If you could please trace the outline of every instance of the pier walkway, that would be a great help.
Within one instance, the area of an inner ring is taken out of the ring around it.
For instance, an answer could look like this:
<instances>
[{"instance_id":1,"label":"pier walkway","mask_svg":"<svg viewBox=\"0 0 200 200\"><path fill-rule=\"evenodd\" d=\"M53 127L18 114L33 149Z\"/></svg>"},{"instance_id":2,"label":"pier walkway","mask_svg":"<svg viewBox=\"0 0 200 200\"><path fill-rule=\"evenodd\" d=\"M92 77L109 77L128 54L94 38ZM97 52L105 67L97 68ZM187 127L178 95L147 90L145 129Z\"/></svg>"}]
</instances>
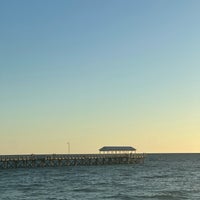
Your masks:
<instances>
[{"instance_id":1,"label":"pier walkway","mask_svg":"<svg viewBox=\"0 0 200 200\"><path fill-rule=\"evenodd\" d=\"M99 153L101 154L48 154L40 155L42 154L22 155L0 155L0 169L24 168L48 167L74 166L83 165L103 165L124 164L130 164L143 163L145 158L144 154L129 153L119 154L103 154Z\"/></svg>"}]
</instances>

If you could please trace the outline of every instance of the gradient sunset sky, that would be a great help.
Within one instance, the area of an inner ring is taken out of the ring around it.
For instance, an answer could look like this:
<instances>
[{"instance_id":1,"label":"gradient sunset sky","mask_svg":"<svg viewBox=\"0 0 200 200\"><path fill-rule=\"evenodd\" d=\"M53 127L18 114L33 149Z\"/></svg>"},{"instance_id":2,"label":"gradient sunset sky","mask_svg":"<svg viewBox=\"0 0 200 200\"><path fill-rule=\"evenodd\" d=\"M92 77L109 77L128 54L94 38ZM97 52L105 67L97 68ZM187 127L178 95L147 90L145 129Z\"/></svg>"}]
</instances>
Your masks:
<instances>
[{"instance_id":1,"label":"gradient sunset sky","mask_svg":"<svg viewBox=\"0 0 200 200\"><path fill-rule=\"evenodd\" d=\"M67 153L67 142L71 143L71 153L96 153L101 146L110 145L127 145L134 146L140 152L200 152L200 0L194 0L61 0L57 1L47 0L0 0L0 154L43 153Z\"/></svg>"}]
</instances>

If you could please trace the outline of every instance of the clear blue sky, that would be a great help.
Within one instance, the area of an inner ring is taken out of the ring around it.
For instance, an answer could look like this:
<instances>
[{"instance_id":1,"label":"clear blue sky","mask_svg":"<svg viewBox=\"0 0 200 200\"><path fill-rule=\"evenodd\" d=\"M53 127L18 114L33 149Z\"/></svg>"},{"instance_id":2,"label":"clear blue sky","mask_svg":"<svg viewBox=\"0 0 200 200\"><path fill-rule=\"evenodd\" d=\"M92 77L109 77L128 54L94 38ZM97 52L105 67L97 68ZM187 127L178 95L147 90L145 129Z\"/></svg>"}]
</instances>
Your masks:
<instances>
[{"instance_id":1,"label":"clear blue sky","mask_svg":"<svg viewBox=\"0 0 200 200\"><path fill-rule=\"evenodd\" d=\"M28 1L0 0L0 153L11 153L66 152L66 142L71 141L74 152L91 152L104 145L133 145L145 152L200 152L200 103L200 36L200 0L150 0L83 0L60 1L41 0Z\"/></svg>"}]
</instances>

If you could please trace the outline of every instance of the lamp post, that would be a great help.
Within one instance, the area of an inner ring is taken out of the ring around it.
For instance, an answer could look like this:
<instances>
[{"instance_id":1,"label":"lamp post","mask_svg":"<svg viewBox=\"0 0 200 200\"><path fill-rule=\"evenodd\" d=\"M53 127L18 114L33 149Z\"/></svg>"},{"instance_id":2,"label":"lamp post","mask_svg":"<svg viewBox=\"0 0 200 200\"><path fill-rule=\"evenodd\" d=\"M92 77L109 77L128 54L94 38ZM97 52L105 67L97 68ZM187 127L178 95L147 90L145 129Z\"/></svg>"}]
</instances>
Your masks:
<instances>
[{"instance_id":1,"label":"lamp post","mask_svg":"<svg viewBox=\"0 0 200 200\"><path fill-rule=\"evenodd\" d=\"M68 148L68 154L70 154L70 142L67 142Z\"/></svg>"}]
</instances>

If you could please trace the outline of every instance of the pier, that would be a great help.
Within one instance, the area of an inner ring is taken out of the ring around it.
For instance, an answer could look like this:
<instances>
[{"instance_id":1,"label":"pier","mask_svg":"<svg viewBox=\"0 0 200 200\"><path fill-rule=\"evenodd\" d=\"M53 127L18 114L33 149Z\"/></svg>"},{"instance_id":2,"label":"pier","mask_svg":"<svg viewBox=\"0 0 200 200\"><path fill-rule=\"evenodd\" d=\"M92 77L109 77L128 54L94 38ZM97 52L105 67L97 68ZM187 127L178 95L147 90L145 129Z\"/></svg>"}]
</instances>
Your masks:
<instances>
[{"instance_id":1,"label":"pier","mask_svg":"<svg viewBox=\"0 0 200 200\"><path fill-rule=\"evenodd\" d=\"M96 165L102 165L125 164L134 164L143 163L144 161L145 155L143 154L137 154L135 149L131 147L101 147L103 148L99 149L100 153L98 154L42 154L20 155L0 155L0 169L4 169L25 168L50 167L54 167L75 166L81 166L87 165L85 166Z\"/></svg>"},{"instance_id":2,"label":"pier","mask_svg":"<svg viewBox=\"0 0 200 200\"><path fill-rule=\"evenodd\" d=\"M1 155L0 158L0 169L24 168L48 167L60 167L69 166L90 165L103 165L124 164L130 164L143 163L144 161L144 154L47 154L45 155Z\"/></svg>"}]
</instances>

